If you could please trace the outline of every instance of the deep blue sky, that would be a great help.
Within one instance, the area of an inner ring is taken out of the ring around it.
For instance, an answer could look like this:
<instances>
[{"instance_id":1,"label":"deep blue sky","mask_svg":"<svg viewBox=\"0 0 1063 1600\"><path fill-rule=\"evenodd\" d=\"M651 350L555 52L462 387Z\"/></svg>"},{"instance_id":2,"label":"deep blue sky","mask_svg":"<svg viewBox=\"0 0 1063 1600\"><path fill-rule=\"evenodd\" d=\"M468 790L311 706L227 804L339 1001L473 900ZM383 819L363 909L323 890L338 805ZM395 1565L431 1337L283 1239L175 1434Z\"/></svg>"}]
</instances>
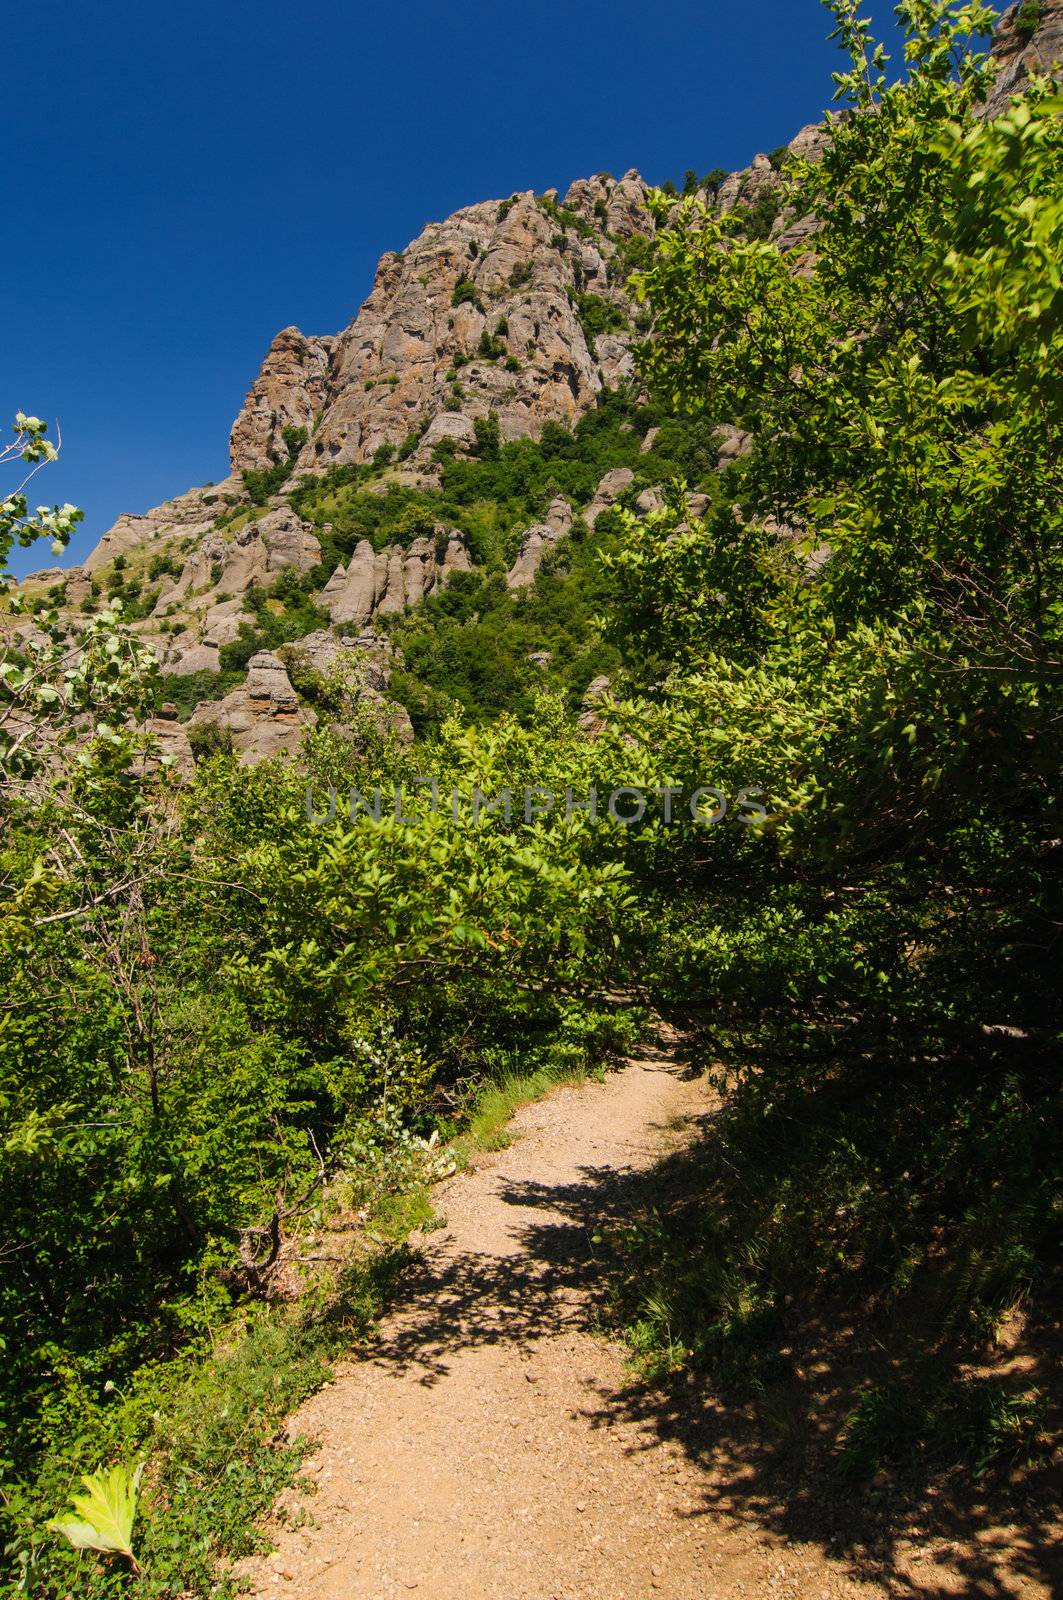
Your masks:
<instances>
[{"instance_id":1,"label":"deep blue sky","mask_svg":"<svg viewBox=\"0 0 1063 1600\"><path fill-rule=\"evenodd\" d=\"M757 4L646 0L401 0L186 0L168 6L53 0L11 8L4 22L4 93L0 101L6 241L0 268L4 328L0 377L0 426L19 408L62 422L63 458L34 481L34 500L74 500L88 515L72 555L83 556L120 510L141 511L188 487L226 474L228 430L274 332L292 322L311 332L335 332L357 312L382 251L403 247L426 224L467 203L635 166L650 180L680 179L685 168L737 167L788 139L829 104L838 52L825 42L831 21L817 0L757 0ZM52 560L40 545L17 562L21 572Z\"/></svg>"}]
</instances>

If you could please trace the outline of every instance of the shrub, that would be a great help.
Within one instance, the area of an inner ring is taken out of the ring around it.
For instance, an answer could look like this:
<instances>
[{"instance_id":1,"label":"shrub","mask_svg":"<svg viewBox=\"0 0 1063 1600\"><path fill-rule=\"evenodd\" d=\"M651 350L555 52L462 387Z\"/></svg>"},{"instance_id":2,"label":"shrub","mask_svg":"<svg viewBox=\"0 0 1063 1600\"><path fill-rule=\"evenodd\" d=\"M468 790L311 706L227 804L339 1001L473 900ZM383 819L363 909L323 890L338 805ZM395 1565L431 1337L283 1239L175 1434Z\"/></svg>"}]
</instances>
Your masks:
<instances>
[{"instance_id":1,"label":"shrub","mask_svg":"<svg viewBox=\"0 0 1063 1600\"><path fill-rule=\"evenodd\" d=\"M222 699L232 688L236 687L243 675L239 672L213 672L202 670L195 673L181 675L171 674L161 677L159 694L160 702L170 702L176 707L181 720L186 720L200 702Z\"/></svg>"},{"instance_id":2,"label":"shrub","mask_svg":"<svg viewBox=\"0 0 1063 1600\"><path fill-rule=\"evenodd\" d=\"M776 219L785 204L785 198L781 188L763 189L752 206L738 206L731 215L730 224L734 232L751 242L762 241L770 237Z\"/></svg>"},{"instance_id":3,"label":"shrub","mask_svg":"<svg viewBox=\"0 0 1063 1600\"><path fill-rule=\"evenodd\" d=\"M476 436L478 453L481 458L488 459L497 457L500 439L498 414L492 411L485 416L475 418L473 423Z\"/></svg>"},{"instance_id":4,"label":"shrub","mask_svg":"<svg viewBox=\"0 0 1063 1600\"><path fill-rule=\"evenodd\" d=\"M545 196L537 196L537 203L546 215L559 224L562 229L571 229L583 238L594 238L594 229L585 219L572 209L560 205L554 198Z\"/></svg>"},{"instance_id":5,"label":"shrub","mask_svg":"<svg viewBox=\"0 0 1063 1600\"><path fill-rule=\"evenodd\" d=\"M181 569L180 565L172 555L155 554L149 561L147 572L149 580L154 580L165 575L179 576Z\"/></svg>"},{"instance_id":6,"label":"shrub","mask_svg":"<svg viewBox=\"0 0 1063 1600\"><path fill-rule=\"evenodd\" d=\"M242 473L243 484L253 505L265 505L269 498L279 490L289 477L299 454L307 441L308 433L306 428L289 426L282 429L282 438L287 454L282 458L275 458L273 466L265 470L249 469Z\"/></svg>"},{"instance_id":7,"label":"shrub","mask_svg":"<svg viewBox=\"0 0 1063 1600\"><path fill-rule=\"evenodd\" d=\"M625 329L629 326L627 317L621 308L603 297L593 293L578 293L575 298L578 317L590 350L594 353L596 337L601 334Z\"/></svg>"},{"instance_id":8,"label":"shrub","mask_svg":"<svg viewBox=\"0 0 1063 1600\"><path fill-rule=\"evenodd\" d=\"M211 722L204 722L190 726L187 730L187 735L194 759L198 762L216 755L231 755L233 751L232 735L229 726Z\"/></svg>"},{"instance_id":9,"label":"shrub","mask_svg":"<svg viewBox=\"0 0 1063 1600\"><path fill-rule=\"evenodd\" d=\"M458 280L453 291L451 305L456 308L465 304L470 304L481 310L483 309L475 283L469 277L462 275Z\"/></svg>"},{"instance_id":10,"label":"shrub","mask_svg":"<svg viewBox=\"0 0 1063 1600\"><path fill-rule=\"evenodd\" d=\"M482 331L478 346L478 353L483 359L491 361L503 358L507 352L507 348L503 340L492 334L491 335L486 328Z\"/></svg>"},{"instance_id":11,"label":"shrub","mask_svg":"<svg viewBox=\"0 0 1063 1600\"><path fill-rule=\"evenodd\" d=\"M1031 41L1040 25L1043 17L1043 10L1041 0L1023 0L1016 15L1014 24L1016 33L1025 42Z\"/></svg>"}]
</instances>

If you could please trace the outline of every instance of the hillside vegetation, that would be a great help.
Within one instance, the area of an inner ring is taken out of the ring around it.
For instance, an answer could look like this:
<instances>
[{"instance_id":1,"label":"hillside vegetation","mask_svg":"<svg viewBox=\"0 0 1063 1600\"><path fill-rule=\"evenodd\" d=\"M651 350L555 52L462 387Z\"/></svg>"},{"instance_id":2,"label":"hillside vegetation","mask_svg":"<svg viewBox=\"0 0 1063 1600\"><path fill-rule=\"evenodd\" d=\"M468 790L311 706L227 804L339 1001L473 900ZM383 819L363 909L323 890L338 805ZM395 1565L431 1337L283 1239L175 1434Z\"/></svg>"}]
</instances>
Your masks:
<instances>
[{"instance_id":1,"label":"hillside vegetation","mask_svg":"<svg viewBox=\"0 0 1063 1600\"><path fill-rule=\"evenodd\" d=\"M360 541L402 543L443 522L463 531L476 566L386 626L417 740L409 747L369 722L353 740L322 719L297 761L242 767L218 753L183 778L163 761L146 719L162 692L156 662L110 607L92 613L79 654L42 610L34 654L11 653L2 668L0 1127L3 1592L41 1596L228 1594L225 1570L298 1457L277 1430L337 1351L364 1336L402 1264L402 1237L493 1084L599 1067L630 1050L651 1009L680 1024L696 1065L718 1074L724 1109L711 1135L673 1163L643 1213L607 1241L615 1314L651 1380L697 1370L716 1393L770 1404L805 1356L831 1359L831 1328L856 1330L816 1447L843 1479L892 1472L924 1485L1010 1477L1030 1494L1050 1462L1060 1397L1050 1374L1059 1303L1063 682L1060 402L1063 397L1063 124L1055 86L1036 83L995 120L979 115L992 74L970 40L991 26L986 7L904 0L908 71L895 83L850 0L834 0L839 37L851 60L821 160L786 159L793 208L817 227L784 254L743 216L663 193L635 286L653 320L639 357L647 393L617 391L574 427L507 444L484 425L474 453L440 449L441 486L367 494L374 468L341 468L293 486L293 503L322 536L325 573ZM56 1528L81 1475L142 1466L135 1523L82 1553ZM316 571L266 594L221 666L315 628ZM526 591L504 584L521 532L560 493L578 515ZM17 492L0 506L0 547L71 534L73 507L39 518ZM563 804L593 787L658 795L634 824ZM610 467L633 469L631 490L591 530L579 514ZM563 797L542 814L473 808L505 787ZM402 815L346 810L346 794L407 786ZM15 450L34 467L51 449L36 418L20 418ZM750 435L750 454L718 472L715 439L725 425ZM580 720L582 691L601 672L613 679L591 735ZM730 804L714 826L690 814L689 796L711 784ZM330 1265L332 1223L372 1233ZM635 496L663 484L663 507L635 516ZM1000 1340L1026 1358L998 1373L991 1360ZM430 807L429 777L461 806Z\"/></svg>"}]
</instances>

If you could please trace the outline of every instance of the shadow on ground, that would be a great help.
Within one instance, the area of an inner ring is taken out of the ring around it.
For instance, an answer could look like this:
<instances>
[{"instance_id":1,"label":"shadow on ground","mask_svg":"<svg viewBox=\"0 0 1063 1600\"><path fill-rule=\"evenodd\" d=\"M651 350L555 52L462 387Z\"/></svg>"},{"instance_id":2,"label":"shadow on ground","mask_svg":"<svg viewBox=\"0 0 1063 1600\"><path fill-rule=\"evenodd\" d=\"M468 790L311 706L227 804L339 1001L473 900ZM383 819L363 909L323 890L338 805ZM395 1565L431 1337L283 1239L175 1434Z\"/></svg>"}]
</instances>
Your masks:
<instances>
[{"instance_id":1,"label":"shadow on ground","mask_svg":"<svg viewBox=\"0 0 1063 1600\"><path fill-rule=\"evenodd\" d=\"M856 1397L882 1383L915 1393L926 1375L927 1329L919 1319L899 1319L886 1340L880 1310L856 1300L797 1304L752 1330L747 1344L754 1381L744 1383L732 1364L725 1381L710 1363L685 1368L656 1382L630 1381L587 1409L595 1427L635 1427L646 1451L670 1440L701 1470L700 1503L691 1515L723 1514L755 1522L790 1540L817 1544L861 1579L878 1581L891 1594L1004 1600L1016 1594L1016 1580L1027 1577L1063 1593L1063 1563L1052 1522L1053 1486L1048 1470L981 1476L930 1456L857 1478L840 1470L839 1442ZM627 1254L628 1241L651 1225L666 1232L672 1212L707 1194L706 1175L719 1160L720 1132L715 1114L690 1125L684 1146L647 1170L632 1172L587 1166L571 1184L496 1181L510 1221L512 1249L492 1256L426 1249L409 1270L406 1305L374 1345L373 1360L432 1385L444 1377L454 1353L472 1345L528 1346L568 1330L602 1330L632 1319L630 1289L640 1267ZM1004 1380L1053 1388L1050 1354L1025 1348L997 1362ZM950 1363L936 1352L938 1386L970 1377L969 1352L956 1344ZM660 1070L685 1071L662 1060Z\"/></svg>"}]
</instances>

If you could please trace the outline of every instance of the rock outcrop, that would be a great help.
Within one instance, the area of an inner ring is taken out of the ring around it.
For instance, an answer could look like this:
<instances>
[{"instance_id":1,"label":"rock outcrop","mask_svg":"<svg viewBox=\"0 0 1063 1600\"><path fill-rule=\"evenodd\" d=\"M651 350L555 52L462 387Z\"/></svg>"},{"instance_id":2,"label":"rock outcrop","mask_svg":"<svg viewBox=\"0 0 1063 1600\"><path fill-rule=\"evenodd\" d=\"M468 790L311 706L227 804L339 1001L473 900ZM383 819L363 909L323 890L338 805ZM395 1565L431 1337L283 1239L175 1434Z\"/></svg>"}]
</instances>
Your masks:
<instances>
[{"instance_id":1,"label":"rock outcrop","mask_svg":"<svg viewBox=\"0 0 1063 1600\"><path fill-rule=\"evenodd\" d=\"M1036 74L1046 74L1063 67L1063 0L1040 0L1033 12L1026 10L1020 1L1008 7L1001 19L993 45L993 54L998 64L997 75L986 105L987 115L994 116L1005 110L1012 96L1022 93L1030 77ZM1029 26L1034 18L1037 25Z\"/></svg>"},{"instance_id":2,"label":"rock outcrop","mask_svg":"<svg viewBox=\"0 0 1063 1600\"><path fill-rule=\"evenodd\" d=\"M600 514L614 506L622 494L632 485L634 474L629 468L616 468L605 474L599 483L585 517L588 526L593 529Z\"/></svg>"},{"instance_id":3,"label":"rock outcrop","mask_svg":"<svg viewBox=\"0 0 1063 1600\"><path fill-rule=\"evenodd\" d=\"M339 564L320 594L319 602L335 623L361 626L378 614L396 613L416 604L460 571L472 570L472 560L461 534L439 527L433 537L422 536L413 540L407 549L395 544L377 552L368 540L360 541L346 567Z\"/></svg>"},{"instance_id":4,"label":"rock outcrop","mask_svg":"<svg viewBox=\"0 0 1063 1600\"><path fill-rule=\"evenodd\" d=\"M273 510L229 536L212 525L185 562L177 579L162 586L155 608L156 615L163 615L171 605L200 595L205 605L213 595L226 593L232 596L243 594L253 583L264 584L288 566L305 573L321 561L320 545L309 524L304 523L286 507Z\"/></svg>"},{"instance_id":5,"label":"rock outcrop","mask_svg":"<svg viewBox=\"0 0 1063 1600\"><path fill-rule=\"evenodd\" d=\"M279 650L284 663L298 683L307 670L332 683L341 707L328 725L340 736L356 741L362 731L355 725L359 708L368 708L373 726L391 732L402 745L413 743L414 731L409 715L403 706L388 698L392 665L392 648L387 640L369 631L356 635L337 635L324 630L318 630Z\"/></svg>"},{"instance_id":6,"label":"rock outcrop","mask_svg":"<svg viewBox=\"0 0 1063 1600\"><path fill-rule=\"evenodd\" d=\"M101 538L82 565L82 570L90 574L113 560L115 556L171 539L178 533L193 542L209 531L226 505L226 497L242 494L243 486L239 478L229 478L221 483L193 489L141 515L123 514Z\"/></svg>"},{"instance_id":7,"label":"rock outcrop","mask_svg":"<svg viewBox=\"0 0 1063 1600\"><path fill-rule=\"evenodd\" d=\"M251 657L245 683L219 701L203 703L196 707L187 725L189 731L211 724L227 733L233 749L243 764L298 751L305 731L316 724L317 718L312 708L301 705L283 664L275 654L263 651Z\"/></svg>"},{"instance_id":8,"label":"rock outcrop","mask_svg":"<svg viewBox=\"0 0 1063 1600\"><path fill-rule=\"evenodd\" d=\"M526 587L532 583L545 555L571 528L573 519L572 508L564 498L558 497L550 505L543 523L534 525L523 534L517 559L507 575L507 583L510 588Z\"/></svg>"},{"instance_id":9,"label":"rock outcrop","mask_svg":"<svg viewBox=\"0 0 1063 1600\"><path fill-rule=\"evenodd\" d=\"M231 454L234 470L265 470L288 455L283 432L290 428L310 430L325 406L328 389L329 369L334 341L329 338L307 338L293 325L275 335L261 370L234 425L231 437Z\"/></svg>"},{"instance_id":10,"label":"rock outcrop","mask_svg":"<svg viewBox=\"0 0 1063 1600\"><path fill-rule=\"evenodd\" d=\"M577 724L588 737L594 738L600 733L605 724L605 718L602 712L602 703L608 698L611 687L611 679L606 675L600 675L591 681L582 698L582 710L577 719Z\"/></svg>"},{"instance_id":11,"label":"rock outcrop","mask_svg":"<svg viewBox=\"0 0 1063 1600\"><path fill-rule=\"evenodd\" d=\"M471 443L473 418L495 412L504 439L539 434L547 419L570 423L592 406L598 393L631 371L630 334L620 327L596 339L582 326L579 295L593 294L615 305L619 324L628 321L631 307L607 271L619 240L652 228L645 206L646 188L636 171L618 181L603 176L574 182L562 202L528 193L466 207L443 222L430 224L404 251L386 254L378 267L372 291L352 324L333 339L308 339L295 328L285 329L274 341L231 434L232 470L258 469L284 457L283 428L300 425L314 431L295 466L297 471L368 460L381 445L399 445L413 431L429 424L426 447L444 436Z\"/></svg>"}]
</instances>

